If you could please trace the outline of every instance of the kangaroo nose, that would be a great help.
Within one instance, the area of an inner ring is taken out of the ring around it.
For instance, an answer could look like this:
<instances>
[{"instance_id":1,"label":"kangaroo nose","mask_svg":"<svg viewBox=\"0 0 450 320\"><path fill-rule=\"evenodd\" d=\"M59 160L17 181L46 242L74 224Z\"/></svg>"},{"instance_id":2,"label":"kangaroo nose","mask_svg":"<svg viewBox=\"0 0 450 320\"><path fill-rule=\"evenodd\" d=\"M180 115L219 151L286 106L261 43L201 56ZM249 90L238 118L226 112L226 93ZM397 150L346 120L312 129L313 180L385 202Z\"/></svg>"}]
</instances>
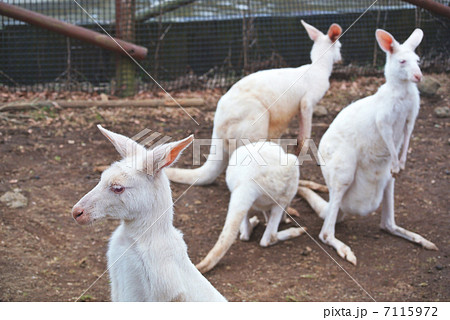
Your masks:
<instances>
[{"instance_id":1,"label":"kangaroo nose","mask_svg":"<svg viewBox=\"0 0 450 320\"><path fill-rule=\"evenodd\" d=\"M415 80L418 82L419 82L421 81L423 76L422 75L421 73L416 73L413 75Z\"/></svg>"},{"instance_id":2,"label":"kangaroo nose","mask_svg":"<svg viewBox=\"0 0 450 320\"><path fill-rule=\"evenodd\" d=\"M83 209L79 207L74 207L72 211L72 215L75 220L77 220L84 214L84 210Z\"/></svg>"}]
</instances>

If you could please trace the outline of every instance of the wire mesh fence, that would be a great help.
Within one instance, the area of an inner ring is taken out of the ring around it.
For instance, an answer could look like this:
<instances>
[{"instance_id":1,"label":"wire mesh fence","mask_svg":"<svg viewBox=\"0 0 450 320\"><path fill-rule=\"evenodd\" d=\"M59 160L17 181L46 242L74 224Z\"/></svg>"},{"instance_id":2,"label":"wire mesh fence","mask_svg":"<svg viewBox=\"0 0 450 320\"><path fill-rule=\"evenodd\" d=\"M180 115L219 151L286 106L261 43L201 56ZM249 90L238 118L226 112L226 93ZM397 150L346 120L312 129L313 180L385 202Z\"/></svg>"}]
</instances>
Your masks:
<instances>
[{"instance_id":1,"label":"wire mesh fence","mask_svg":"<svg viewBox=\"0 0 450 320\"><path fill-rule=\"evenodd\" d=\"M148 48L147 58L139 62L141 68L125 57L93 45L0 15L0 84L13 89L36 90L77 90L113 93L129 85L129 90L151 90L157 86L155 80L168 90L227 87L246 74L264 69L283 67L296 67L310 62L309 55L312 43L300 23L301 18L325 32L333 22L339 23L346 31L366 9L371 7L341 38L343 62L337 69L337 73L356 74L380 72L386 58L376 44L374 34L376 28L383 28L389 31L400 41L404 41L416 26L422 28L425 34L424 40L418 50L424 70L445 72L450 69L450 57L449 19L433 15L404 1L391 0L356 0L352 1L288 0L269 1L263 0L181 0L11 0L5 2L102 33L107 32L112 35ZM447 5L450 1L438 1Z\"/></svg>"}]
</instances>

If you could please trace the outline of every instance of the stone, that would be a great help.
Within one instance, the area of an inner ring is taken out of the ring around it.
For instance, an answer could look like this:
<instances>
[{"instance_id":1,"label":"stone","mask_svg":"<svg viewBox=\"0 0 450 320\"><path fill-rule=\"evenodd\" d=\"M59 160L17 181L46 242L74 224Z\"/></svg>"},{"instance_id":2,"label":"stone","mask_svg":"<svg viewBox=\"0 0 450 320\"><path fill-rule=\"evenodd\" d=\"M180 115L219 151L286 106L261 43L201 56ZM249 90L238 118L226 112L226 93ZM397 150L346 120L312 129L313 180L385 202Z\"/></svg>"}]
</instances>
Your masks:
<instances>
[{"instance_id":1,"label":"stone","mask_svg":"<svg viewBox=\"0 0 450 320\"><path fill-rule=\"evenodd\" d=\"M0 201L6 204L7 207L12 208L19 208L26 207L28 204L28 199L16 189L13 191L9 191L4 194L0 197Z\"/></svg>"},{"instance_id":2,"label":"stone","mask_svg":"<svg viewBox=\"0 0 450 320\"><path fill-rule=\"evenodd\" d=\"M301 254L304 256L308 256L312 251L312 250L308 245L302 252Z\"/></svg>"},{"instance_id":3,"label":"stone","mask_svg":"<svg viewBox=\"0 0 450 320\"><path fill-rule=\"evenodd\" d=\"M432 77L424 77L424 79L418 84L418 88L421 94L427 96L432 96L436 94L441 85L438 80Z\"/></svg>"},{"instance_id":4,"label":"stone","mask_svg":"<svg viewBox=\"0 0 450 320\"><path fill-rule=\"evenodd\" d=\"M446 118L450 117L450 108L448 107L436 107L434 110L436 117L441 118Z\"/></svg>"},{"instance_id":5,"label":"stone","mask_svg":"<svg viewBox=\"0 0 450 320\"><path fill-rule=\"evenodd\" d=\"M324 117L324 116L328 115L328 110L323 106L316 106L313 112L313 116L316 117Z\"/></svg>"}]
</instances>

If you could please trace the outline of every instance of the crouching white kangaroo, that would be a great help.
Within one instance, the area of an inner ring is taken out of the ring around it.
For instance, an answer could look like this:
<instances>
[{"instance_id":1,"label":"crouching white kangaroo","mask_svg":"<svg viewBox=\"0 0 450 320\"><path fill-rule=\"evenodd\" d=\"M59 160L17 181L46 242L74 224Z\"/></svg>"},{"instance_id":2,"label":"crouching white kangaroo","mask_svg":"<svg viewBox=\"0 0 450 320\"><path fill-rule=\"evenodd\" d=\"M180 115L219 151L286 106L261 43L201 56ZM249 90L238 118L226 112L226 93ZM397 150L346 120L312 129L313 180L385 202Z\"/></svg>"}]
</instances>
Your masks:
<instances>
[{"instance_id":1,"label":"crouching white kangaroo","mask_svg":"<svg viewBox=\"0 0 450 320\"><path fill-rule=\"evenodd\" d=\"M121 219L121 224L112 235L107 254L111 283L111 295L113 301L227 301L194 266L188 257L186 245L180 232L172 225L173 213L173 204L169 181L163 169L173 164L181 153L193 140L193 135L180 141L158 146L151 150L147 150L131 139L98 126L100 130L111 142L123 158L104 171L97 186L82 198L72 209L73 218L80 224L87 224L106 217Z\"/></svg>"},{"instance_id":2,"label":"crouching white kangaroo","mask_svg":"<svg viewBox=\"0 0 450 320\"><path fill-rule=\"evenodd\" d=\"M170 168L166 172L171 181L187 184L204 185L212 183L227 166L229 156L236 148L243 144L242 138L252 142L257 142L261 139L275 139L280 137L295 114L299 112L299 147L311 136L311 125L314 105L323 97L329 87L329 79L334 63L341 60L340 49L341 45L338 39L342 31L341 27L335 23L331 25L326 35L312 26L302 21L309 36L314 42L311 52L312 64L306 65L296 68L285 68L260 71L245 77L232 86L230 90L219 100L215 114L212 138L211 151L206 162L200 168L188 169ZM236 140L236 145L230 142L231 138Z\"/></svg>"},{"instance_id":3,"label":"crouching white kangaroo","mask_svg":"<svg viewBox=\"0 0 450 320\"><path fill-rule=\"evenodd\" d=\"M325 243L335 248L341 257L356 265L357 259L349 247L335 237L335 225L339 210L344 214L366 215L376 210L382 202L381 228L393 234L419 244L429 250L438 250L435 245L421 236L396 225L394 217L394 175L405 168L407 153L410 139L419 109L420 100L416 83L421 80L422 74L418 64L419 58L414 51L423 38L423 31L417 28L403 44L399 44L392 35L383 30L376 30L376 38L380 47L388 54L385 69L386 83L380 87L376 94L354 102L340 112L322 138L318 149L326 164L321 169L330 193L330 199L328 203L311 190L300 187L299 192L309 203L324 221L319 237Z\"/></svg>"},{"instance_id":4,"label":"crouching white kangaroo","mask_svg":"<svg viewBox=\"0 0 450 320\"><path fill-rule=\"evenodd\" d=\"M285 213L285 210L297 192L299 177L299 168L296 162L296 157L291 154L286 154L278 144L270 142L259 142L255 144L249 144L237 148L230 158L230 163L226 172L226 180L231 196L225 224L217 242L208 254L196 267L203 273L209 271L216 265L229 249L240 231L240 240L248 241L254 228L259 222L256 216L249 219L248 211L252 209L262 211L267 220L267 226L260 242L261 246L266 247L285 240L300 236L305 230L301 228L290 228L282 231L278 231L279 224ZM267 218L266 211L271 211Z\"/></svg>"}]
</instances>

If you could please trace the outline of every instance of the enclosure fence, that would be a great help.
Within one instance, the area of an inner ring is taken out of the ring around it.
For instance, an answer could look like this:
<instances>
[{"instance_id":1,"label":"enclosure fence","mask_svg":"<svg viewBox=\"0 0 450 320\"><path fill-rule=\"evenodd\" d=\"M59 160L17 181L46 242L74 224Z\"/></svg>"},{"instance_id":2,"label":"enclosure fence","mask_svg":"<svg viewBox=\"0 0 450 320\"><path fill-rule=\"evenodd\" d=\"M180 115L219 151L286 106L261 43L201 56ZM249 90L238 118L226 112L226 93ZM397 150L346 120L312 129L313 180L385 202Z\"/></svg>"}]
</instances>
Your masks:
<instances>
[{"instance_id":1,"label":"enclosure fence","mask_svg":"<svg viewBox=\"0 0 450 320\"><path fill-rule=\"evenodd\" d=\"M115 93L127 87L129 94L142 90L154 90L158 81L166 90L212 88L229 86L245 75L259 70L283 67L296 67L310 62L310 51L312 44L300 22L301 18L325 32L332 23L337 22L345 31L375 0L336 1L304 0L247 0L243 1L225 0L165 0L11 0L3 2L24 8L76 25L120 38L147 48L148 53L145 59L137 61L142 68L131 61L129 57L4 16L0 16L0 85L10 90L76 90ZM417 26L424 30L424 39L418 50L424 70L432 72L447 72L450 68L450 19L432 14L403 1L389 0L378 0L368 11L341 39L343 64L337 67L336 73L351 75L380 73L386 57L377 46L374 35L377 28L387 29L402 43ZM448 6L450 1L438 1Z\"/></svg>"}]
</instances>

